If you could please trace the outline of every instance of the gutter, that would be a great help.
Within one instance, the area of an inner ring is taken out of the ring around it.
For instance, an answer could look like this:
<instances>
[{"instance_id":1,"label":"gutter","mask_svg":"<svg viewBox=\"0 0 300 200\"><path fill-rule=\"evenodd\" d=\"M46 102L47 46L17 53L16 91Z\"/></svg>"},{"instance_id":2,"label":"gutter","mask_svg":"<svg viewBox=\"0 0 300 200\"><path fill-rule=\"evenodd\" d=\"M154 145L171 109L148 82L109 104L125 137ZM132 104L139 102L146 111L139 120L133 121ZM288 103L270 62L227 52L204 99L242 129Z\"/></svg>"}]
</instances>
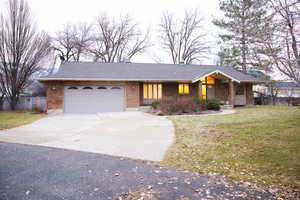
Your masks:
<instances>
[{"instance_id":1,"label":"gutter","mask_svg":"<svg viewBox=\"0 0 300 200\"><path fill-rule=\"evenodd\" d=\"M187 82L192 83L192 80L188 80L170 79L166 80L148 79L108 79L90 78L37 78L39 79L35 79L40 82L55 81L107 81L130 82L132 81L137 82L143 81L148 82Z\"/></svg>"}]
</instances>

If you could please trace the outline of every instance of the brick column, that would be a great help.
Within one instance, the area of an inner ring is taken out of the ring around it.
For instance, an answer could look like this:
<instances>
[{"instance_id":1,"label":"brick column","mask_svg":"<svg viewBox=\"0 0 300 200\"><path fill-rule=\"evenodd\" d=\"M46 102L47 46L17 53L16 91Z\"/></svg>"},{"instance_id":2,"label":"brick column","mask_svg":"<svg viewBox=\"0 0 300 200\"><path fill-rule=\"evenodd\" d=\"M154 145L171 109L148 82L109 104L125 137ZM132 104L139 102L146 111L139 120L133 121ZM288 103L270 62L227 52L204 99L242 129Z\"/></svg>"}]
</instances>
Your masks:
<instances>
[{"instance_id":1,"label":"brick column","mask_svg":"<svg viewBox=\"0 0 300 200\"><path fill-rule=\"evenodd\" d=\"M230 105L234 105L235 93L234 84L232 80L229 80L229 103Z\"/></svg>"},{"instance_id":2,"label":"brick column","mask_svg":"<svg viewBox=\"0 0 300 200\"><path fill-rule=\"evenodd\" d=\"M48 82L44 83L46 84L47 102L47 109L50 110L62 110L63 108L64 90L64 86L62 82Z\"/></svg>"},{"instance_id":3,"label":"brick column","mask_svg":"<svg viewBox=\"0 0 300 200\"><path fill-rule=\"evenodd\" d=\"M140 86L138 82L127 82L126 85L126 107L129 108L139 107L140 105L140 90L139 86Z\"/></svg>"}]
</instances>

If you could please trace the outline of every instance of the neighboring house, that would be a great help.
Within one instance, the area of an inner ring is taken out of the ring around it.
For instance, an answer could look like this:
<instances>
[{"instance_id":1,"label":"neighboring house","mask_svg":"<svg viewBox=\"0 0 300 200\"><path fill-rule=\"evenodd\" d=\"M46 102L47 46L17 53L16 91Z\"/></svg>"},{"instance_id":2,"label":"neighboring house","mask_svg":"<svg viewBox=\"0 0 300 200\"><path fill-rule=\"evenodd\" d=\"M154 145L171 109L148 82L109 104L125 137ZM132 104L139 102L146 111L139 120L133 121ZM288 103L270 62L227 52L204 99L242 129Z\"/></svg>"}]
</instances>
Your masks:
<instances>
[{"instance_id":1,"label":"neighboring house","mask_svg":"<svg viewBox=\"0 0 300 200\"><path fill-rule=\"evenodd\" d=\"M273 90L273 92L276 96L278 98L287 98L285 97L299 98L300 96L300 86L295 83L296 82L288 81L273 81L273 84L271 84L271 82L269 87L266 85L255 85L253 89L255 91L261 94L268 96L272 94L272 91L270 90Z\"/></svg>"},{"instance_id":2,"label":"neighboring house","mask_svg":"<svg viewBox=\"0 0 300 200\"><path fill-rule=\"evenodd\" d=\"M300 100L300 86L295 83L296 82L290 81L272 81L268 83L270 84L263 85L263 84L259 85L255 85L253 89L255 92L254 96L255 98L255 103L258 104L293 104L293 102L299 102Z\"/></svg>"},{"instance_id":3,"label":"neighboring house","mask_svg":"<svg viewBox=\"0 0 300 200\"><path fill-rule=\"evenodd\" d=\"M45 97L41 97L35 96L34 98L31 94L27 93L21 93L18 103L16 107L17 110L33 110L42 111L46 111L46 99ZM9 102L7 98L5 98L3 106L3 110L11 110L11 108Z\"/></svg>"},{"instance_id":4,"label":"neighboring house","mask_svg":"<svg viewBox=\"0 0 300 200\"><path fill-rule=\"evenodd\" d=\"M40 67L38 68L37 68L35 73L31 76L27 83L27 87L21 92L18 103L16 107L17 110L28 110L45 111L47 110L46 97L46 92L45 88L43 84L35 80L36 79L42 76L46 76L56 71L55 70L54 68L44 68ZM2 109L5 110L11 110L11 108L8 97L5 97Z\"/></svg>"},{"instance_id":5,"label":"neighboring house","mask_svg":"<svg viewBox=\"0 0 300 200\"><path fill-rule=\"evenodd\" d=\"M277 97L284 97L299 98L300 96L300 86L296 84L297 83L291 81L287 82L282 81L280 82L275 83L274 88L274 89L277 93Z\"/></svg>"},{"instance_id":6,"label":"neighboring house","mask_svg":"<svg viewBox=\"0 0 300 200\"><path fill-rule=\"evenodd\" d=\"M48 111L57 110L69 113L85 113L106 112L121 111L133 109L137 109L141 106L149 105L152 101L163 100L169 98L184 98L219 99L223 104L234 105L250 105L254 103L253 96L252 85L261 82L256 78L233 69L234 68L208 65L160 64L124 63L107 63L85 62L65 62L60 67L59 71L55 74L42 78L37 79L46 85Z\"/></svg>"},{"instance_id":7,"label":"neighboring house","mask_svg":"<svg viewBox=\"0 0 300 200\"><path fill-rule=\"evenodd\" d=\"M43 84L36 81L32 81L28 87L20 94L19 101L17 105L17 110L34 110L43 112L47 110L46 97L46 91ZM7 98L5 98L3 106L3 110L10 110L11 108L9 102Z\"/></svg>"}]
</instances>

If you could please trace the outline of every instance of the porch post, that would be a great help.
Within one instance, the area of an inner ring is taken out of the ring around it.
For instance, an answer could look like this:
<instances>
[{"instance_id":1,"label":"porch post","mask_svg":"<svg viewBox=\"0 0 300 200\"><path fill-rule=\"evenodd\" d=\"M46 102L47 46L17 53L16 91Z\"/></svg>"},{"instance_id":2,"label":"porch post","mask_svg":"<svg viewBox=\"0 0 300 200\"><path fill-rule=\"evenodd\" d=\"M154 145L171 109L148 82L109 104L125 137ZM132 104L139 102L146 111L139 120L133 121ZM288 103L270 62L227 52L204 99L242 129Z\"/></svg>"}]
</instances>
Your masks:
<instances>
[{"instance_id":1,"label":"porch post","mask_svg":"<svg viewBox=\"0 0 300 200\"><path fill-rule=\"evenodd\" d=\"M235 93L234 84L232 80L229 80L229 103L230 105L234 105Z\"/></svg>"},{"instance_id":2,"label":"porch post","mask_svg":"<svg viewBox=\"0 0 300 200\"><path fill-rule=\"evenodd\" d=\"M202 81L200 80L198 84L198 97L201 101L202 99Z\"/></svg>"}]
</instances>

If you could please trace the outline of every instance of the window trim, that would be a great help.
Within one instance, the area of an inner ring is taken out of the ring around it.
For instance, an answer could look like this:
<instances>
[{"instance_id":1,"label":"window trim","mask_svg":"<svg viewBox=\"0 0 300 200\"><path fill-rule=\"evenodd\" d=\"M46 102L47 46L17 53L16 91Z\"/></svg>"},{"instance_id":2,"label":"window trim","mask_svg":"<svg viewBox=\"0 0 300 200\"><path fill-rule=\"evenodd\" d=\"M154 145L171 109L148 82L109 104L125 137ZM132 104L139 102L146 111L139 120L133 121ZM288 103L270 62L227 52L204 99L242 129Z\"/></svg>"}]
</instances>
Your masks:
<instances>
[{"instance_id":1,"label":"window trim","mask_svg":"<svg viewBox=\"0 0 300 200\"><path fill-rule=\"evenodd\" d=\"M161 100L162 98L162 83L143 83L143 99L146 100Z\"/></svg>"},{"instance_id":2,"label":"window trim","mask_svg":"<svg viewBox=\"0 0 300 200\"><path fill-rule=\"evenodd\" d=\"M102 90L107 90L107 87L103 86L99 86L98 88L97 86L97 89Z\"/></svg>"},{"instance_id":3,"label":"window trim","mask_svg":"<svg viewBox=\"0 0 300 200\"><path fill-rule=\"evenodd\" d=\"M93 90L93 88L89 86L85 86L81 89L86 90Z\"/></svg>"},{"instance_id":4,"label":"window trim","mask_svg":"<svg viewBox=\"0 0 300 200\"><path fill-rule=\"evenodd\" d=\"M70 90L78 90L79 88L75 86L71 86L66 89Z\"/></svg>"},{"instance_id":5,"label":"window trim","mask_svg":"<svg viewBox=\"0 0 300 200\"><path fill-rule=\"evenodd\" d=\"M117 90L115 89L120 90L121 90L121 87L117 86L113 86L109 89L113 90Z\"/></svg>"},{"instance_id":6,"label":"window trim","mask_svg":"<svg viewBox=\"0 0 300 200\"><path fill-rule=\"evenodd\" d=\"M190 94L190 84L188 83L179 83L178 86L178 94L182 95L186 95ZM182 88L182 92L181 90Z\"/></svg>"},{"instance_id":7,"label":"window trim","mask_svg":"<svg viewBox=\"0 0 300 200\"><path fill-rule=\"evenodd\" d=\"M240 84L238 85L236 85L235 90L235 95L238 96L244 96L245 94L245 89L244 85Z\"/></svg>"}]
</instances>

